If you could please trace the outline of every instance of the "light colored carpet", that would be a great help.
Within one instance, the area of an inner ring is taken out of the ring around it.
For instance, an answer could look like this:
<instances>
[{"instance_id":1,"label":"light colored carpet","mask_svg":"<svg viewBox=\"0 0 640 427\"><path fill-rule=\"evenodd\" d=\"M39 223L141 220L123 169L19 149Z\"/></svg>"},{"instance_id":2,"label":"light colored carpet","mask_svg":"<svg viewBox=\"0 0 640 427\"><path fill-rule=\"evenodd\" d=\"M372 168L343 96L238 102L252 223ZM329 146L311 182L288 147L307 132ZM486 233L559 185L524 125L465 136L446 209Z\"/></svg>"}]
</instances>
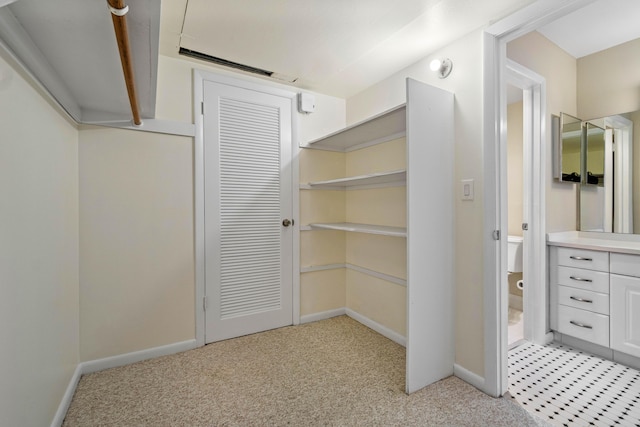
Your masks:
<instances>
[{"instance_id":1,"label":"light colored carpet","mask_svg":"<svg viewBox=\"0 0 640 427\"><path fill-rule=\"evenodd\" d=\"M288 327L216 343L198 349L82 376L63 426L353 426L536 426L540 424L522 408L505 398L493 399L453 376L409 396L404 393L405 352L403 348L346 316L294 327Z\"/></svg>"}]
</instances>

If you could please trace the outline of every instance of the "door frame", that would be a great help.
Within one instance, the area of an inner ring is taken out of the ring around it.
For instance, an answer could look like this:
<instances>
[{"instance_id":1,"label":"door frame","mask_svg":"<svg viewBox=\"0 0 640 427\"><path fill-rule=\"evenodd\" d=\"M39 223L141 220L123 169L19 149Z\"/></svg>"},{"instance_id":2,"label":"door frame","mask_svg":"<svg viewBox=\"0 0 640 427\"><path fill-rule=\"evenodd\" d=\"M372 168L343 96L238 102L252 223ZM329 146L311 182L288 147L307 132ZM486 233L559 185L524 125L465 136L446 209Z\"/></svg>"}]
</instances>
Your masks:
<instances>
[{"instance_id":1,"label":"door frame","mask_svg":"<svg viewBox=\"0 0 640 427\"><path fill-rule=\"evenodd\" d=\"M505 62L506 70L505 75L507 82L523 91L523 173L524 177L523 200L523 223L528 223L528 230L524 231L523 276L525 286L523 292L524 339L539 344L545 344L552 340L552 334L548 334L548 294L545 286L527 286L527 283L541 283L546 285L547 258L546 253L545 187L547 174L546 161L548 143L547 134L546 81L544 77L507 58ZM501 138L501 176L506 176L507 162L506 126L505 131ZM508 283L506 261L501 276L501 289L507 294L504 300L507 304L503 311L508 312ZM500 193L501 206L506 212L507 202L506 182ZM508 242L503 239L501 248L505 256L508 251ZM503 334L507 329L507 320L503 319Z\"/></svg>"},{"instance_id":2,"label":"door frame","mask_svg":"<svg viewBox=\"0 0 640 427\"><path fill-rule=\"evenodd\" d=\"M484 291L484 382L482 389L485 393L497 397L503 395L508 389L506 341L506 332L502 330L506 321L507 293L503 286L501 278L506 272L507 248L506 240L507 230L506 206L504 196L506 165L502 153L506 148L506 97L507 67L506 44L511 41L552 21L590 3L595 0L539 0L486 28L483 35L483 98L484 124L483 128L484 162L484 242L483 247L484 261L483 287ZM547 177L543 176L545 183Z\"/></svg>"},{"instance_id":3,"label":"door frame","mask_svg":"<svg viewBox=\"0 0 640 427\"><path fill-rule=\"evenodd\" d=\"M265 93L290 99L291 105L292 146L291 159L292 181L292 217L294 221L293 229L292 266L292 318L294 326L299 324L300 312L300 231L298 218L300 210L299 195L299 151L297 103L297 93L292 91L238 78L197 69L193 69L193 109L195 121L195 130L193 159L194 176L194 229L195 285L194 293L195 335L196 343L198 347L205 345L205 289L206 283L205 260L205 220L204 135L203 94L204 82L208 81Z\"/></svg>"}]
</instances>

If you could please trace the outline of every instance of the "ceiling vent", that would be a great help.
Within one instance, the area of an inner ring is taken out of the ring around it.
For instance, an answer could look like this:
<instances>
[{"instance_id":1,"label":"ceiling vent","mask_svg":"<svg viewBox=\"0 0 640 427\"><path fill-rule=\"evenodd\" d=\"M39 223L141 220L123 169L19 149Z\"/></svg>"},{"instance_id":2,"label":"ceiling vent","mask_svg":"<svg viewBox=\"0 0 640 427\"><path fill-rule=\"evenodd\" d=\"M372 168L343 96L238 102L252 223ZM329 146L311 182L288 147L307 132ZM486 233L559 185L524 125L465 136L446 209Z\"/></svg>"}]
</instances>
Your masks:
<instances>
[{"instance_id":1,"label":"ceiling vent","mask_svg":"<svg viewBox=\"0 0 640 427\"><path fill-rule=\"evenodd\" d=\"M270 77L274 74L273 72L243 64L238 63L224 59L216 57L192 50L180 47L179 54L201 60L217 64L222 66L229 67L256 74L263 76Z\"/></svg>"},{"instance_id":2,"label":"ceiling vent","mask_svg":"<svg viewBox=\"0 0 640 427\"><path fill-rule=\"evenodd\" d=\"M239 63L216 57L196 51L180 47L179 50L179 54L212 63L226 67L228 67L255 74L266 77L270 77L279 80L292 83L298 80L296 77L292 77L266 70Z\"/></svg>"}]
</instances>

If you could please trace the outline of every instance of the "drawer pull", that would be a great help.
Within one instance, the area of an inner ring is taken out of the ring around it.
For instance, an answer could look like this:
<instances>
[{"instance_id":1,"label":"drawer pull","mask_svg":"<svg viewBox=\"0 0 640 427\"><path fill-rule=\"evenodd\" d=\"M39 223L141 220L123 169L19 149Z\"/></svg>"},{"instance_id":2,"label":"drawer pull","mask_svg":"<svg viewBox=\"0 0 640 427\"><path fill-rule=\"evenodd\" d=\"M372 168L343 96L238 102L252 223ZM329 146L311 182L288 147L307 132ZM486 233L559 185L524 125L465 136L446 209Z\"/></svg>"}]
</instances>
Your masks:
<instances>
[{"instance_id":1,"label":"drawer pull","mask_svg":"<svg viewBox=\"0 0 640 427\"><path fill-rule=\"evenodd\" d=\"M578 297L570 296L570 299L580 302L589 303L593 303L593 301L591 300Z\"/></svg>"},{"instance_id":2,"label":"drawer pull","mask_svg":"<svg viewBox=\"0 0 640 427\"><path fill-rule=\"evenodd\" d=\"M592 260L594 259L585 257L577 256L570 256L570 259L582 261L594 261Z\"/></svg>"},{"instance_id":3,"label":"drawer pull","mask_svg":"<svg viewBox=\"0 0 640 427\"><path fill-rule=\"evenodd\" d=\"M592 279L586 279L574 276L570 276L570 279L578 281L587 282L592 282Z\"/></svg>"},{"instance_id":4,"label":"drawer pull","mask_svg":"<svg viewBox=\"0 0 640 427\"><path fill-rule=\"evenodd\" d=\"M594 329L592 328L594 327L587 325L571 320L570 323L576 326L583 328L590 329Z\"/></svg>"}]
</instances>

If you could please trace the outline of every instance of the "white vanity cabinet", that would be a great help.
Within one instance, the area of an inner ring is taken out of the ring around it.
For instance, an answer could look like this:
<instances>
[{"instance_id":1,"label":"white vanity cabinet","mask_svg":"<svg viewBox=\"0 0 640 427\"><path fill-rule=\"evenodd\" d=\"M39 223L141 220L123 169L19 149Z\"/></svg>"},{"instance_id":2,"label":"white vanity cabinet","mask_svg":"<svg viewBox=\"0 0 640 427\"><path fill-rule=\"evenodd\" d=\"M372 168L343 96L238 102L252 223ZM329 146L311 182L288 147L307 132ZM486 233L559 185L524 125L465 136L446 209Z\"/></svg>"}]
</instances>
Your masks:
<instances>
[{"instance_id":1,"label":"white vanity cabinet","mask_svg":"<svg viewBox=\"0 0 640 427\"><path fill-rule=\"evenodd\" d=\"M552 287L551 294L552 306L551 327L561 333L576 337L608 348L610 339L609 296L609 252L604 252L561 247L551 247L551 273Z\"/></svg>"},{"instance_id":2,"label":"white vanity cabinet","mask_svg":"<svg viewBox=\"0 0 640 427\"><path fill-rule=\"evenodd\" d=\"M636 366L640 364L640 359L629 360L640 357L640 242L634 237L621 237L617 240L602 238L600 234L593 234L586 231L548 234L549 264L550 325L552 330L560 333L564 343L565 336L576 338L585 342L598 345L600 349L608 351L613 359L619 359Z\"/></svg>"},{"instance_id":3,"label":"white vanity cabinet","mask_svg":"<svg viewBox=\"0 0 640 427\"><path fill-rule=\"evenodd\" d=\"M612 349L635 356L640 358L640 255L621 254L611 253L611 307L616 307L611 312L611 330L610 345Z\"/></svg>"}]
</instances>

